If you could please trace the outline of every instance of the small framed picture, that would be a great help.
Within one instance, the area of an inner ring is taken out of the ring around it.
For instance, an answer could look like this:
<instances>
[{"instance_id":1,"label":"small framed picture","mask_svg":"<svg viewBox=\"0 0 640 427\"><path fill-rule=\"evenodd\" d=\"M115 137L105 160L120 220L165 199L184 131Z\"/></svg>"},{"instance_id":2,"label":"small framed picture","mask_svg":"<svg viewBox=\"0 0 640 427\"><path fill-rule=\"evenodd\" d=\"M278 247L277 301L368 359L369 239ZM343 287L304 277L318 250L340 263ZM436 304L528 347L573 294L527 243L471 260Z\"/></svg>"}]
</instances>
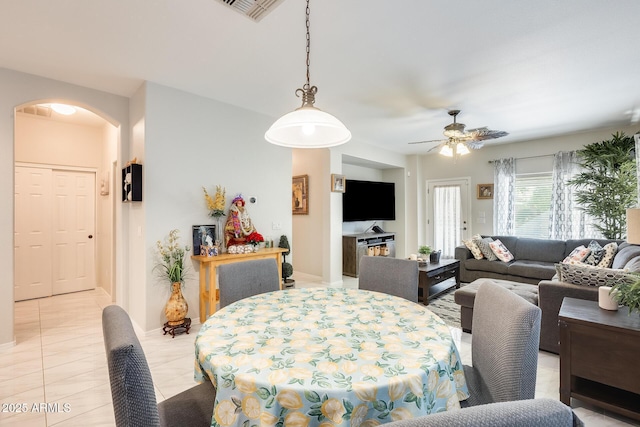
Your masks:
<instances>
[{"instance_id":1,"label":"small framed picture","mask_svg":"<svg viewBox=\"0 0 640 427\"><path fill-rule=\"evenodd\" d=\"M477 199L493 199L494 188L494 184L478 184L477 187Z\"/></svg>"},{"instance_id":2,"label":"small framed picture","mask_svg":"<svg viewBox=\"0 0 640 427\"><path fill-rule=\"evenodd\" d=\"M331 177L331 191L333 192L337 192L344 193L346 188L345 189L346 185L346 179L344 175L336 174L332 174Z\"/></svg>"},{"instance_id":3,"label":"small framed picture","mask_svg":"<svg viewBox=\"0 0 640 427\"><path fill-rule=\"evenodd\" d=\"M297 215L309 215L309 210L308 175L301 175L299 176L292 176L292 214Z\"/></svg>"},{"instance_id":4,"label":"small framed picture","mask_svg":"<svg viewBox=\"0 0 640 427\"><path fill-rule=\"evenodd\" d=\"M215 244L215 225L192 225L193 249L193 255L206 255L200 253L201 246L206 246L209 241Z\"/></svg>"}]
</instances>

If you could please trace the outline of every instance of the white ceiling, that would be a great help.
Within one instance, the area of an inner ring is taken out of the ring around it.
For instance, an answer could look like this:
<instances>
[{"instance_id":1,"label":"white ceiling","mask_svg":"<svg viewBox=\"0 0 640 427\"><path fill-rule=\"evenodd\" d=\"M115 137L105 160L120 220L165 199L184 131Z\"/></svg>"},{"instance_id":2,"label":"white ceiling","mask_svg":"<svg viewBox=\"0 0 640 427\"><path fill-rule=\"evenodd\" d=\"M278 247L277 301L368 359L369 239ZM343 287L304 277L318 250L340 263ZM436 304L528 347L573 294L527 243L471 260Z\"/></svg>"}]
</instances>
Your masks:
<instances>
[{"instance_id":1,"label":"white ceiling","mask_svg":"<svg viewBox=\"0 0 640 427\"><path fill-rule=\"evenodd\" d=\"M355 139L403 153L424 153L435 144L407 145L410 141L441 139L443 127L451 122L446 109L462 109L458 119L470 128L483 127L510 132L509 136L488 143L506 143L597 128L640 124L640 1L636 0L400 0L312 0L311 5L311 84L319 87L315 105L339 117L351 131ZM276 117L301 105L293 92L305 82L304 0L285 0L257 24L216 0L0 0L0 66L130 97L145 79Z\"/></svg>"}]
</instances>

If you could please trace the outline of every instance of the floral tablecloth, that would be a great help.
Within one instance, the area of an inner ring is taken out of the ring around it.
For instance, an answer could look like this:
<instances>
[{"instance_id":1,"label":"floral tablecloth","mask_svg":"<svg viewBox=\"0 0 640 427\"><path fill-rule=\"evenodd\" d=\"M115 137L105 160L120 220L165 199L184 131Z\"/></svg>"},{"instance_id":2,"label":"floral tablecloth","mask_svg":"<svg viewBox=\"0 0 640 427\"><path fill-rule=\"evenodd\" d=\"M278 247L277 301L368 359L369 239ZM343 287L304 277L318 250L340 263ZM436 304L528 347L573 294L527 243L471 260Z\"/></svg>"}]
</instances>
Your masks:
<instances>
[{"instance_id":1,"label":"floral tablecloth","mask_svg":"<svg viewBox=\"0 0 640 427\"><path fill-rule=\"evenodd\" d=\"M422 305L381 293L353 289L331 288L285 290L259 295L236 302L215 313L202 325L195 342L195 380L201 382L209 378L217 388L212 426L316 426L373 426L384 423L459 408L459 402L469 396L458 351L444 322Z\"/></svg>"}]
</instances>

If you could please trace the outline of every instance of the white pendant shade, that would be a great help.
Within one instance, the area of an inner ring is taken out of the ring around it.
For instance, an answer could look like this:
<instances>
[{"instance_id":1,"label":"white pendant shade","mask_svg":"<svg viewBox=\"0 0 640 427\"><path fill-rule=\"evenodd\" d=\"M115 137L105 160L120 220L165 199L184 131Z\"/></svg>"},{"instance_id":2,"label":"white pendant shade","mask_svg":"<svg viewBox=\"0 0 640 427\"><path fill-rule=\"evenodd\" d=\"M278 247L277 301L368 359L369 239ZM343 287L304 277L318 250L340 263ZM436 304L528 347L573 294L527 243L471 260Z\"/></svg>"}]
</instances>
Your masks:
<instances>
[{"instance_id":1,"label":"white pendant shade","mask_svg":"<svg viewBox=\"0 0 640 427\"><path fill-rule=\"evenodd\" d=\"M284 115L280 118L269 128L265 134L265 139L272 144L293 148L323 148L336 146L348 142L351 138L351 133L340 120L330 114L311 106L304 106Z\"/></svg>"}]
</instances>

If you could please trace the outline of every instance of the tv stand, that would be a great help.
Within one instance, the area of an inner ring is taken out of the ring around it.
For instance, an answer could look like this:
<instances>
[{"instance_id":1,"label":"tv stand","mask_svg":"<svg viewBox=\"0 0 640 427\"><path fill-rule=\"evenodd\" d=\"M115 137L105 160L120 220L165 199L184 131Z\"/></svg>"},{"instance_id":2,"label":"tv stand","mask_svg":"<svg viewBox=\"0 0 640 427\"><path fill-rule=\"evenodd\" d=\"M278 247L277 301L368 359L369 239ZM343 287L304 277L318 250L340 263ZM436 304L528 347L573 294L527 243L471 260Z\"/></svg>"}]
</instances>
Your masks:
<instances>
[{"instance_id":1,"label":"tv stand","mask_svg":"<svg viewBox=\"0 0 640 427\"><path fill-rule=\"evenodd\" d=\"M360 234L343 235L343 274L353 277L358 277L360 259L366 255L395 257L395 233L362 233Z\"/></svg>"}]
</instances>

